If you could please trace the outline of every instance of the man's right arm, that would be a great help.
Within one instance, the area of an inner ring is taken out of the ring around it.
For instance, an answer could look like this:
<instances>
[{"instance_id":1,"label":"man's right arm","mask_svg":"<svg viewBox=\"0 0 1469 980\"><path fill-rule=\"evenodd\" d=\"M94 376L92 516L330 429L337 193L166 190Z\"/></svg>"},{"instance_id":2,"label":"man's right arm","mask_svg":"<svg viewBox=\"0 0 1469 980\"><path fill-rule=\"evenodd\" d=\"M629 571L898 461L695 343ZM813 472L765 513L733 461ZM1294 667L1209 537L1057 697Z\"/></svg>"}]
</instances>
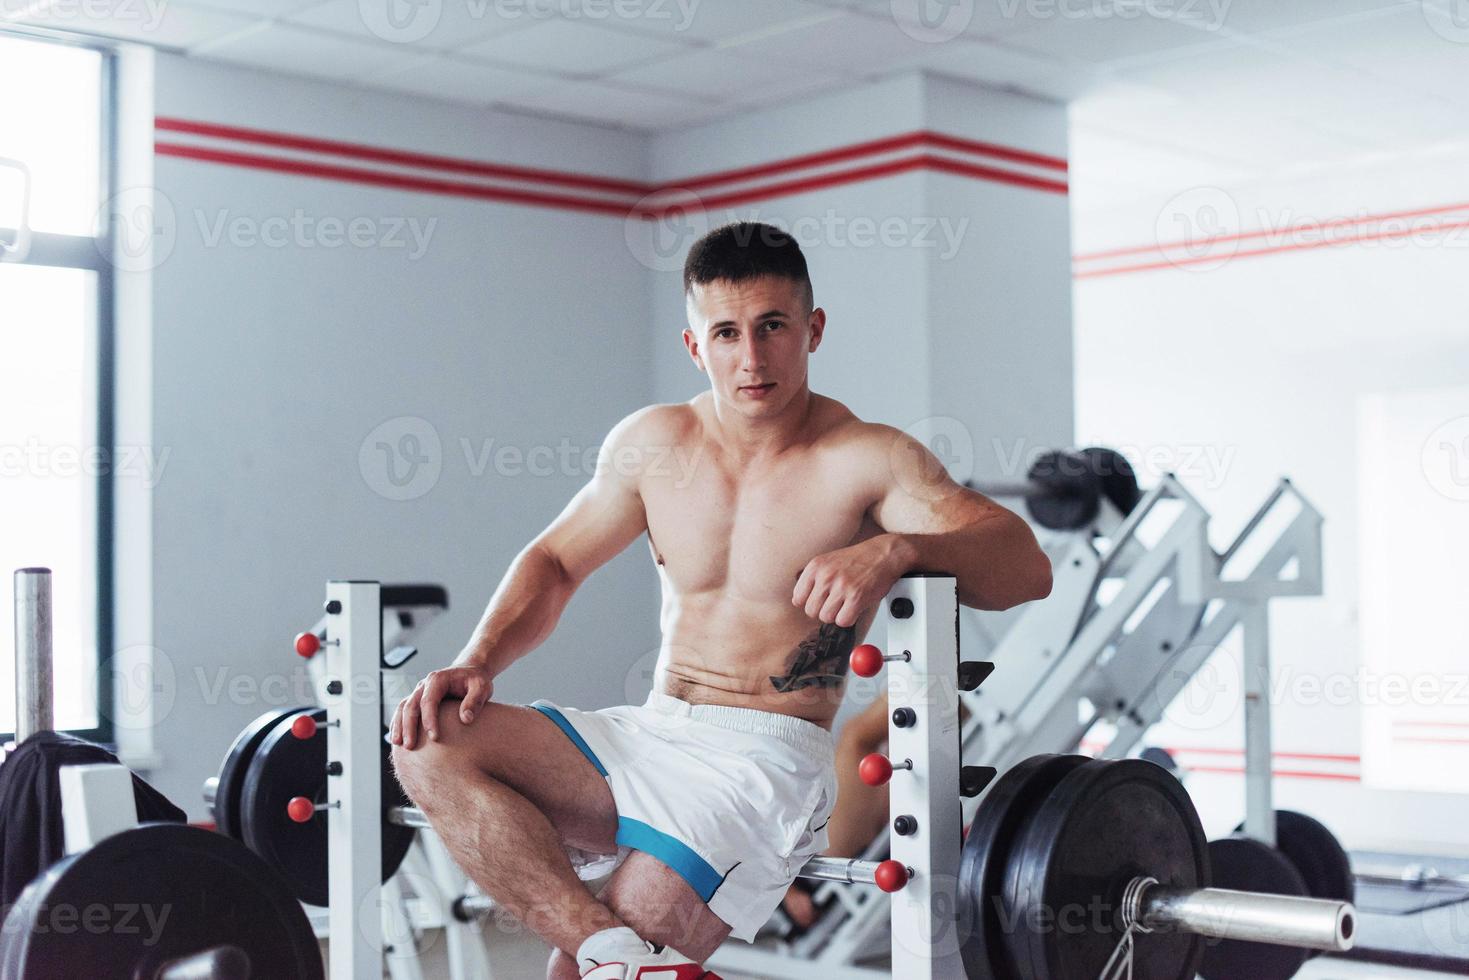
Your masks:
<instances>
[{"instance_id":1,"label":"man's right arm","mask_svg":"<svg viewBox=\"0 0 1469 980\"><path fill-rule=\"evenodd\" d=\"M651 406L627 416L611 430L599 454L596 472L552 523L518 554L491 599L468 644L448 669L431 671L397 707L390 729L391 742L415 748L420 727L435 739L439 705L445 698L461 698L460 720L467 725L493 692L493 678L542 643L552 632L572 594L593 571L620 553L646 529L646 516L639 491L639 474L648 457L648 433L661 406Z\"/></svg>"}]
</instances>

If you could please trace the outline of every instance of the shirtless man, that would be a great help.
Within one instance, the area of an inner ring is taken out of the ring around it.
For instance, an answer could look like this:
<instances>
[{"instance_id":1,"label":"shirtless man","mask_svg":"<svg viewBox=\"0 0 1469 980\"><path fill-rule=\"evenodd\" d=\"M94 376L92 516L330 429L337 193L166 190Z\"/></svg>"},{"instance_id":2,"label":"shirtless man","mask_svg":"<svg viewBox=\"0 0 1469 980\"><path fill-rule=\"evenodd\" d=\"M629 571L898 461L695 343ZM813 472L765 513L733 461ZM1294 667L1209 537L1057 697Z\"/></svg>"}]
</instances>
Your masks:
<instances>
[{"instance_id":1,"label":"shirtless man","mask_svg":"<svg viewBox=\"0 0 1469 980\"><path fill-rule=\"evenodd\" d=\"M1049 594L1050 565L1023 519L952 480L928 449L895 427L862 421L838 401L810 392L806 371L826 326L797 243L770 225L743 223L718 228L692 246L683 272L688 320L683 344L711 387L686 403L650 406L625 417L608 434L595 476L513 561L469 642L450 667L430 672L396 710L389 733L398 777L469 877L552 947L548 978L699 978L703 962L728 935L751 941L806 860L826 847L825 825L836 796L831 723L841 701L849 652L871 625L883 596L910 569L941 570L956 576L960 602L980 609L1005 608ZM586 712L542 702L524 706L492 702L494 678L546 640L579 584L645 532L662 583L661 651L648 703ZM597 896L581 882L616 869Z\"/></svg>"}]
</instances>

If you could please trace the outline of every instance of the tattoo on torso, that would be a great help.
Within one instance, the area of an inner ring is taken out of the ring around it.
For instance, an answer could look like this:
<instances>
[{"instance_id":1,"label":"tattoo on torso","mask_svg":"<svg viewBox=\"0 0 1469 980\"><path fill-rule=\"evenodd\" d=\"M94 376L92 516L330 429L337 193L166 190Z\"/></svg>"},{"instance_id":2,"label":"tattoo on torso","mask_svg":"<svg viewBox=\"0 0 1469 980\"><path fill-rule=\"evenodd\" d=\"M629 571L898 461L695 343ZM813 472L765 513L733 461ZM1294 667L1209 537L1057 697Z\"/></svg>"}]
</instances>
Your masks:
<instances>
[{"instance_id":1,"label":"tattoo on torso","mask_svg":"<svg viewBox=\"0 0 1469 980\"><path fill-rule=\"evenodd\" d=\"M772 675L768 678L777 692L785 693L813 686L827 688L839 686L844 680L848 667L848 658L855 644L855 627L840 627L833 624L824 624L800 642L793 654L791 663L784 675Z\"/></svg>"}]
</instances>

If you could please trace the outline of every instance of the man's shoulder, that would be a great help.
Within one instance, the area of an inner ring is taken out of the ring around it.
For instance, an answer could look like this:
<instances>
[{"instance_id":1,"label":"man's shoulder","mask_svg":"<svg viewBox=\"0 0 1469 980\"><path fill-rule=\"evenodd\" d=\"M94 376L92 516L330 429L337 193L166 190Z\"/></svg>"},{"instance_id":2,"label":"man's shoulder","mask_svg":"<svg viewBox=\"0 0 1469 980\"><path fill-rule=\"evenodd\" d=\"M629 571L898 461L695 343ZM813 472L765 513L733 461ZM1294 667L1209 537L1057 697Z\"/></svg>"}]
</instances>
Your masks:
<instances>
[{"instance_id":1,"label":"man's shoulder","mask_svg":"<svg viewBox=\"0 0 1469 980\"><path fill-rule=\"evenodd\" d=\"M824 423L819 441L842 451L860 455L873 452L887 452L896 440L903 435L902 431L888 424L864 420L844 404L828 396L817 396L822 402L821 410L824 416Z\"/></svg>"},{"instance_id":2,"label":"man's shoulder","mask_svg":"<svg viewBox=\"0 0 1469 980\"><path fill-rule=\"evenodd\" d=\"M692 403L660 403L642 407L627 415L614 427L609 441L619 445L636 446L664 446L675 445L685 438L697 419Z\"/></svg>"}]
</instances>

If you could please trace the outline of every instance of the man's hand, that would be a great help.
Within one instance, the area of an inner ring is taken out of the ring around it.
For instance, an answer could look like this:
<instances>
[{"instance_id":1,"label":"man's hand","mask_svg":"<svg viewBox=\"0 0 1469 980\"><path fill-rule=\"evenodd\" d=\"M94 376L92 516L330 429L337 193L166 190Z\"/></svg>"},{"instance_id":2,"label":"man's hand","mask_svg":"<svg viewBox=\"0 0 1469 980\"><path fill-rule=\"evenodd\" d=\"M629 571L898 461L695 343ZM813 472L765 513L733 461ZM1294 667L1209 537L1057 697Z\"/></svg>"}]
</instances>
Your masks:
<instances>
[{"instance_id":1,"label":"man's hand","mask_svg":"<svg viewBox=\"0 0 1469 980\"><path fill-rule=\"evenodd\" d=\"M458 718L464 724L470 724L477 710L488 702L493 692L493 676L487 667L471 663L432 671L419 682L412 693L401 701L395 711L390 728L390 741L411 750L417 745L420 727L426 731L429 739L438 740L436 728L440 703L447 698L462 700Z\"/></svg>"},{"instance_id":2,"label":"man's hand","mask_svg":"<svg viewBox=\"0 0 1469 980\"><path fill-rule=\"evenodd\" d=\"M853 626L862 613L882 599L909 567L908 550L897 535L883 534L854 545L816 556L808 562L798 579L792 599L792 605L803 606L807 616L845 628Z\"/></svg>"}]
</instances>

